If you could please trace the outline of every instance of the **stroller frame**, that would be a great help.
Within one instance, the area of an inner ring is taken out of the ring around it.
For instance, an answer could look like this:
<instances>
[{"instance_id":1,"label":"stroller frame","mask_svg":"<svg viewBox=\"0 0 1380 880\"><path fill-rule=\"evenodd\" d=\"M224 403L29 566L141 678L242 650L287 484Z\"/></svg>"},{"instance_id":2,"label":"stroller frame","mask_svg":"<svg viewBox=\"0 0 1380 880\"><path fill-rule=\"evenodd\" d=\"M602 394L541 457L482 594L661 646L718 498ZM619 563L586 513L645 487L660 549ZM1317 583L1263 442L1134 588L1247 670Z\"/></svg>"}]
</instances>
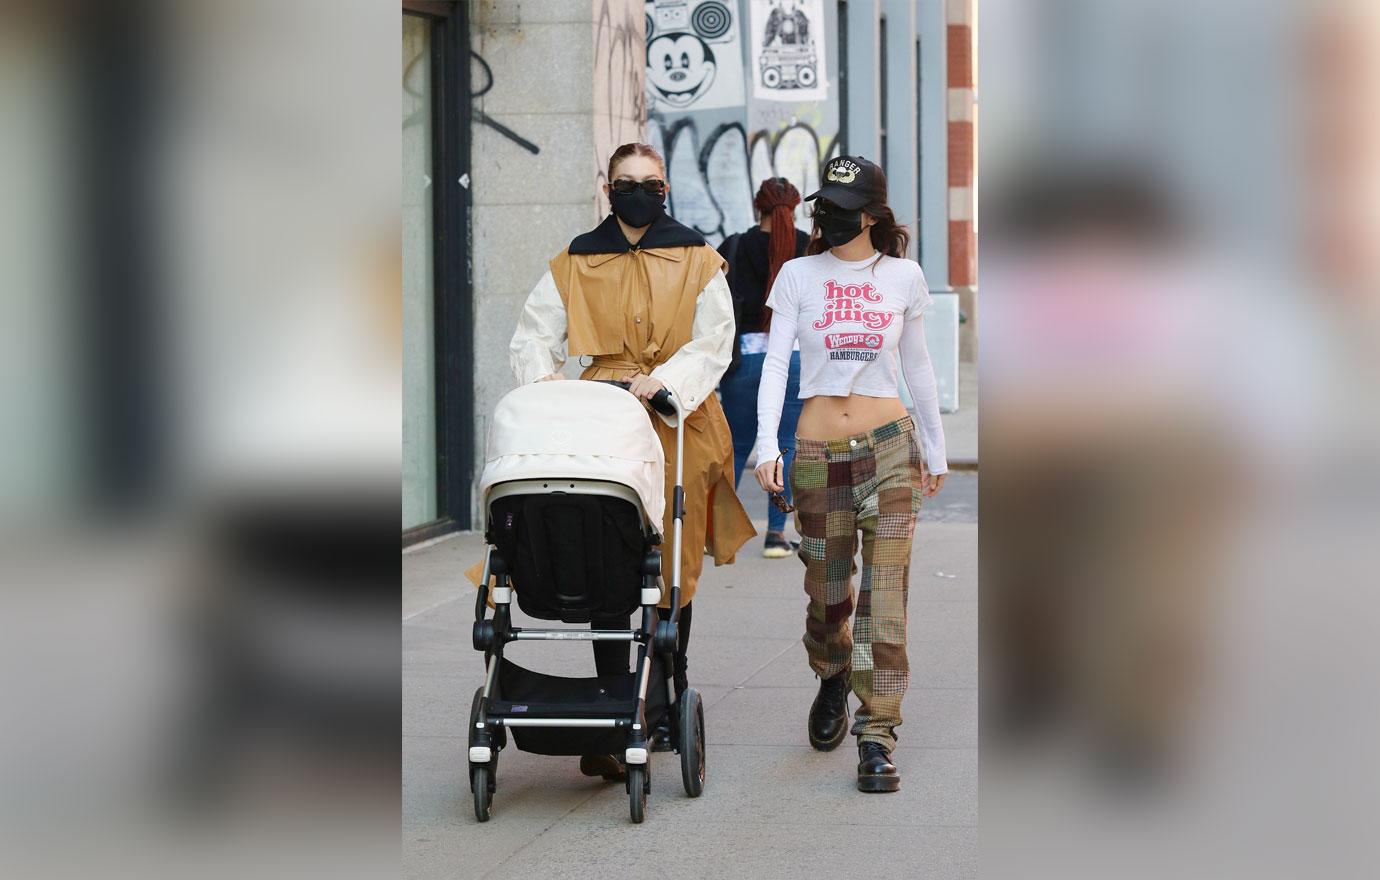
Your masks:
<instances>
[{"instance_id":1,"label":"stroller frame","mask_svg":"<svg viewBox=\"0 0 1380 880\"><path fill-rule=\"evenodd\" d=\"M529 628L512 626L510 607L515 593L509 582L510 566L490 544L476 601L472 646L486 655L486 682L475 694L471 710L468 758L476 818L487 822L491 798L496 789L497 754L507 743L506 728L618 728L628 731L623 753L632 822L642 823L649 789L648 763L653 744L647 711L649 687L667 688L666 711L671 717L671 746L680 754L683 784L690 797L699 797L704 784L704 731L702 698L692 687L672 703L669 678L653 683L653 655L660 655L662 670L671 670L679 636L682 523L684 516L684 412L668 390L661 390L649 403L659 412L676 420L675 480L672 499L672 556L668 619L659 619L657 608L661 598L662 553L653 547L641 562L640 625L636 630ZM494 697L506 645L512 641L625 641L637 644L634 686L635 709L628 713L581 717L534 716L497 710ZM642 509L638 495L630 486L603 480L551 478L515 480L497 484L485 499L486 517L493 501L506 496L553 491L620 498ZM654 546L662 539L642 515L643 529ZM486 618L491 578L494 613L492 619Z\"/></svg>"}]
</instances>

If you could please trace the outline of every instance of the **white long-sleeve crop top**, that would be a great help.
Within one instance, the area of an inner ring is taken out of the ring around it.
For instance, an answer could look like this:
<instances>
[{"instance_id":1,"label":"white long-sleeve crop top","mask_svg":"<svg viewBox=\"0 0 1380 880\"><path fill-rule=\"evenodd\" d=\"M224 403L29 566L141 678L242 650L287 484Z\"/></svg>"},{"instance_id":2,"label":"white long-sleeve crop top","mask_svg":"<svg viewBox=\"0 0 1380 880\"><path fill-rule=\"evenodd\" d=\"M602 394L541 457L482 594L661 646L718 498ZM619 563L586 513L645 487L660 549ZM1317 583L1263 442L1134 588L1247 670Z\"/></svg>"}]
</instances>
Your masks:
<instances>
[{"instance_id":1,"label":"white long-sleeve crop top","mask_svg":"<svg viewBox=\"0 0 1380 880\"><path fill-rule=\"evenodd\" d=\"M918 262L884 256L848 263L827 252L788 261L779 272L766 303L773 311L758 398L758 433L755 458L759 464L773 460L780 452L777 439L792 349L798 341L801 359L800 398L856 394L873 397L898 397L898 362L914 404L923 451L930 473L942 474L948 471L936 381L923 334L922 313L933 302Z\"/></svg>"}]
</instances>

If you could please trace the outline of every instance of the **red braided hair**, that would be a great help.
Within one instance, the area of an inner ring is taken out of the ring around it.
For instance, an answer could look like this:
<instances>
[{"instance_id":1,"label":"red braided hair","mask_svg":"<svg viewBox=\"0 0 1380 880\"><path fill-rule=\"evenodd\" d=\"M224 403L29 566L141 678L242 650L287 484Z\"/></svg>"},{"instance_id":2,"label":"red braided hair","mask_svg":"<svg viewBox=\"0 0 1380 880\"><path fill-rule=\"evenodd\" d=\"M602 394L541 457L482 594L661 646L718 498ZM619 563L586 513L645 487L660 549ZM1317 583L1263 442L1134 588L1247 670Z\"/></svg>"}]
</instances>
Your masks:
<instances>
[{"instance_id":1,"label":"red braided hair","mask_svg":"<svg viewBox=\"0 0 1380 880\"><path fill-rule=\"evenodd\" d=\"M802 202L798 191L785 177L764 179L754 199L754 206L761 216L770 216L772 227L769 237L768 256L768 273L764 296L768 295L783 264L796 256L796 233L793 214L794 208ZM762 316L764 331L768 328L772 311L764 306Z\"/></svg>"}]
</instances>

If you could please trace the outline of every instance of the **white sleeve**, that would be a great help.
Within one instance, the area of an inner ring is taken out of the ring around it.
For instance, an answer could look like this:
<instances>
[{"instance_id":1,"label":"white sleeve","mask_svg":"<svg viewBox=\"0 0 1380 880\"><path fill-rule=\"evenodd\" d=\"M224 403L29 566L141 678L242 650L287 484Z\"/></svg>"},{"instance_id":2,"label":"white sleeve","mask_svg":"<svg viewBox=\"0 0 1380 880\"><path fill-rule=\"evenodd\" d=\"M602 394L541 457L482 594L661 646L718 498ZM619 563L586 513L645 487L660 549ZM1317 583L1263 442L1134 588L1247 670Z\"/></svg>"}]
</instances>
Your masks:
<instances>
[{"instance_id":1,"label":"white sleeve","mask_svg":"<svg viewBox=\"0 0 1380 880\"><path fill-rule=\"evenodd\" d=\"M547 271L528 296L510 344L510 368L520 384L527 384L561 369L566 362L567 317L564 305L551 273Z\"/></svg>"},{"instance_id":2,"label":"white sleeve","mask_svg":"<svg viewBox=\"0 0 1380 880\"><path fill-rule=\"evenodd\" d=\"M723 272L718 271L697 297L691 339L665 362L652 370L651 376L661 381L677 399L686 413L692 412L713 392L730 362L735 326L732 300Z\"/></svg>"},{"instance_id":3,"label":"white sleeve","mask_svg":"<svg viewBox=\"0 0 1380 880\"><path fill-rule=\"evenodd\" d=\"M927 282L918 264L914 264L916 271L916 285L912 295L911 300L904 312L904 320L908 322L921 316L934 302L929 292Z\"/></svg>"},{"instance_id":4,"label":"white sleeve","mask_svg":"<svg viewBox=\"0 0 1380 880\"><path fill-rule=\"evenodd\" d=\"M930 472L935 475L947 473L948 469L945 446L944 432L938 404L937 383L924 336L923 318L917 317L904 323L898 347L903 375L914 406L926 462Z\"/></svg>"},{"instance_id":5,"label":"white sleeve","mask_svg":"<svg viewBox=\"0 0 1380 880\"><path fill-rule=\"evenodd\" d=\"M789 364L797 336L798 311L792 295L793 285L790 274L784 268L778 275L767 302L773 309L765 358L763 362L757 402L758 432L755 448L755 460L760 465L774 460L781 452L777 438L787 385Z\"/></svg>"}]
</instances>

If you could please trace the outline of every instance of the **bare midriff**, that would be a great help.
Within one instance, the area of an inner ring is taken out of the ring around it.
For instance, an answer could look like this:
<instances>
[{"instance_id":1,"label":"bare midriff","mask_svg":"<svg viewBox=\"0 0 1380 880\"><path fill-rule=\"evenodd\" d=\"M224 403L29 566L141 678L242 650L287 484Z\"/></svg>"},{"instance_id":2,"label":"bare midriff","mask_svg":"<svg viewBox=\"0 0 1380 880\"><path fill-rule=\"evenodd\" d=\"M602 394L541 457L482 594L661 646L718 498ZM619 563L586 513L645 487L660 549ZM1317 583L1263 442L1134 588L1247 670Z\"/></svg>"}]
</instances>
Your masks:
<instances>
[{"instance_id":1,"label":"bare midriff","mask_svg":"<svg viewBox=\"0 0 1380 880\"><path fill-rule=\"evenodd\" d=\"M815 440L827 440L840 439L866 432L904 417L908 414L898 397L883 398L852 394L847 396L814 396L805 400L796 433L801 438Z\"/></svg>"}]
</instances>

